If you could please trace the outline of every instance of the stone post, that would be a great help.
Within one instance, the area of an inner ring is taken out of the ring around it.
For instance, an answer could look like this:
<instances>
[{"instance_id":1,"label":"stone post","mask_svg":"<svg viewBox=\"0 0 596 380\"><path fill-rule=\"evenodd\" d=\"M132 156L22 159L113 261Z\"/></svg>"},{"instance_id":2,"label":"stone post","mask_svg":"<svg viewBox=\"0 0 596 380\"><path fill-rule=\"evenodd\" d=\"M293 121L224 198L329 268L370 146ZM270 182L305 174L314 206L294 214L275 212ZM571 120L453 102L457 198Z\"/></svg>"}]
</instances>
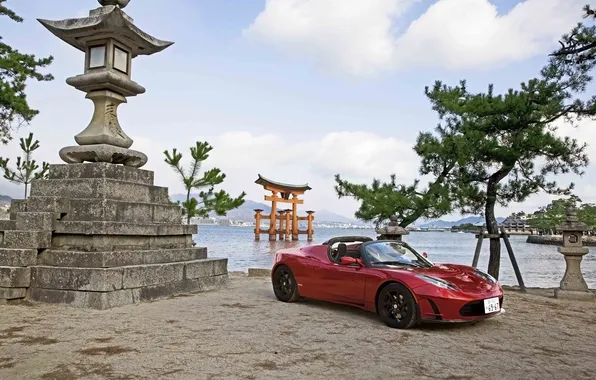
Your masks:
<instances>
[{"instance_id":1,"label":"stone post","mask_svg":"<svg viewBox=\"0 0 596 380\"><path fill-rule=\"evenodd\" d=\"M392 216L388 225L384 227L377 228L376 231L379 236L377 236L377 240L391 240L402 241L402 236L409 234L409 231L402 227L398 225L397 218L396 216Z\"/></svg>"},{"instance_id":2,"label":"stone post","mask_svg":"<svg viewBox=\"0 0 596 380\"><path fill-rule=\"evenodd\" d=\"M567 220L561 225L557 226L557 230L561 231L563 235L563 246L558 248L559 253L564 255L566 266L565 272L559 288L554 291L555 298L562 298L578 300L587 300L591 301L596 300L596 295L590 291L583 277L581 270L581 262L583 256L589 253L589 249L583 246L582 240L584 231L588 229L584 223L580 222L573 207L567 208Z\"/></svg>"}]
</instances>

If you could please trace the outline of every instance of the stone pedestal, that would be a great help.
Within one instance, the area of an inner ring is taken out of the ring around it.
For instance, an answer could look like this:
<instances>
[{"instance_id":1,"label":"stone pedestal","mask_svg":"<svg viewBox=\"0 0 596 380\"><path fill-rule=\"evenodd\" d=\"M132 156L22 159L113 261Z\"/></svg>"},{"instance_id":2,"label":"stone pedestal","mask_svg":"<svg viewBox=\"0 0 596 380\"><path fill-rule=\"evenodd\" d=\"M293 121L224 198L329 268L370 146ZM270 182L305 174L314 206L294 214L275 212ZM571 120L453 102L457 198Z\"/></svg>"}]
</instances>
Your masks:
<instances>
[{"instance_id":1,"label":"stone pedestal","mask_svg":"<svg viewBox=\"0 0 596 380\"><path fill-rule=\"evenodd\" d=\"M30 198L25 201L13 201L11 208L11 220L0 223L0 298L0 303L26 298L33 301L53 303L62 303L84 308L103 309L185 293L222 288L228 284L227 259L208 259L206 248L195 247L191 236L197 233L197 226L182 224L181 208L168 203L168 188L153 185L153 172L135 168L103 163L86 163L66 165L51 165L48 180L37 180L32 183Z\"/></svg>"}]
</instances>

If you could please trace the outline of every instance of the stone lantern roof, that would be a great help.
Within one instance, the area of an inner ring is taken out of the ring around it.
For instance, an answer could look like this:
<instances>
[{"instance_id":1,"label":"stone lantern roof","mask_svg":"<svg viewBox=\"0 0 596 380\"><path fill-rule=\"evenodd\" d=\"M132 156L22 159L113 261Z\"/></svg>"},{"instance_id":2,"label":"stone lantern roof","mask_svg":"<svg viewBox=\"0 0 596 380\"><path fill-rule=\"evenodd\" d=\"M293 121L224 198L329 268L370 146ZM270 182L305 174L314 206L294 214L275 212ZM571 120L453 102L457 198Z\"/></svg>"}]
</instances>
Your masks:
<instances>
[{"instance_id":1,"label":"stone lantern roof","mask_svg":"<svg viewBox=\"0 0 596 380\"><path fill-rule=\"evenodd\" d=\"M575 208L569 207L566 212L566 220L561 224L556 226L556 229L560 231L576 231L581 232L585 231L589 229L587 225L579 220Z\"/></svg>"},{"instance_id":2,"label":"stone lantern roof","mask_svg":"<svg viewBox=\"0 0 596 380\"><path fill-rule=\"evenodd\" d=\"M101 5L106 5L90 11L88 17L55 21L42 19L37 20L57 37L74 47L85 52L89 41L101 38L111 38L129 47L133 58L139 55L150 55L161 51L172 45L174 42L160 40L144 32L134 25L134 20L120 9L127 5L129 1L117 0L99 0Z\"/></svg>"}]
</instances>

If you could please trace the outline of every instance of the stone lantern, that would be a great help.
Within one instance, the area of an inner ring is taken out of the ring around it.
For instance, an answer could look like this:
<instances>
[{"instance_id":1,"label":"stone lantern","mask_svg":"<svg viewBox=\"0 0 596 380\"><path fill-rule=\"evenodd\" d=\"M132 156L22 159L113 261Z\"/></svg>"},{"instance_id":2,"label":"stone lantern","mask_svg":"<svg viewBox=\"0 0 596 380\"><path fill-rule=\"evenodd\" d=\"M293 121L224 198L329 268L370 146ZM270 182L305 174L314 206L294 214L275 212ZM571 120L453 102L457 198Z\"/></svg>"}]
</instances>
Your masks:
<instances>
[{"instance_id":1,"label":"stone lantern","mask_svg":"<svg viewBox=\"0 0 596 380\"><path fill-rule=\"evenodd\" d=\"M133 19L121 10L127 6L130 0L98 0L102 7L90 11L89 17L56 21L39 19L38 21L59 38L85 53L84 73L67 79L68 84L87 94L86 98L92 100L95 108L92 119L87 128L74 137L79 146L71 146L60 149L59 155L65 163L105 162L141 168L147 161L147 156L140 152L129 149L134 142L122 129L118 121L117 109L120 104L127 102L126 98L145 93L145 88L131 79L132 60L139 55L149 55L162 51L174 43L153 38L135 26Z\"/></svg>"},{"instance_id":2,"label":"stone lantern","mask_svg":"<svg viewBox=\"0 0 596 380\"><path fill-rule=\"evenodd\" d=\"M402 227L398 224L396 216L391 216L390 221L387 226L381 227L376 229L376 233L380 235L376 238L379 240L392 240L401 241L403 235L409 234L409 231Z\"/></svg>"},{"instance_id":3,"label":"stone lantern","mask_svg":"<svg viewBox=\"0 0 596 380\"><path fill-rule=\"evenodd\" d=\"M596 300L596 295L590 291L583 277L581 270L581 265L582 257L588 253L589 249L583 246L582 240L584 231L587 231L587 226L578 219L575 209L571 207L567 209L567 217L563 225L557 226L557 230L562 231L563 237L563 246L558 248L558 251L563 254L566 262L566 268L563 278L560 283L560 288L555 289L554 293L556 298L564 298L580 300Z\"/></svg>"}]
</instances>

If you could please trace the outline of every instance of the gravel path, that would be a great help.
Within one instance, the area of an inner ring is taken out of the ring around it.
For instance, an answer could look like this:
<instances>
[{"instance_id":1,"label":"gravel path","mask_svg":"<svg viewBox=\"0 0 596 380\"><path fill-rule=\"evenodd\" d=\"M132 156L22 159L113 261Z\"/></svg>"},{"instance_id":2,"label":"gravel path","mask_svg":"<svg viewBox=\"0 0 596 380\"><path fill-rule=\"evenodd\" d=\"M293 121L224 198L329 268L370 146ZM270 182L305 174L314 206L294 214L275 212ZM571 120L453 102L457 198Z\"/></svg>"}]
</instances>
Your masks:
<instances>
[{"instance_id":1,"label":"gravel path","mask_svg":"<svg viewBox=\"0 0 596 380\"><path fill-rule=\"evenodd\" d=\"M504 303L506 313L499 317L472 325L435 325L404 331L390 329L378 321L375 315L351 308L309 301L286 305L275 299L269 280L233 274L231 289L147 303L100 312L38 304L31 306L0 306L0 379L12 380L29 379L55 380L212 379L384 379L392 378L462 380L483 379L548 379L571 380L594 379L596 371L596 304L564 301L507 291Z\"/></svg>"}]
</instances>

